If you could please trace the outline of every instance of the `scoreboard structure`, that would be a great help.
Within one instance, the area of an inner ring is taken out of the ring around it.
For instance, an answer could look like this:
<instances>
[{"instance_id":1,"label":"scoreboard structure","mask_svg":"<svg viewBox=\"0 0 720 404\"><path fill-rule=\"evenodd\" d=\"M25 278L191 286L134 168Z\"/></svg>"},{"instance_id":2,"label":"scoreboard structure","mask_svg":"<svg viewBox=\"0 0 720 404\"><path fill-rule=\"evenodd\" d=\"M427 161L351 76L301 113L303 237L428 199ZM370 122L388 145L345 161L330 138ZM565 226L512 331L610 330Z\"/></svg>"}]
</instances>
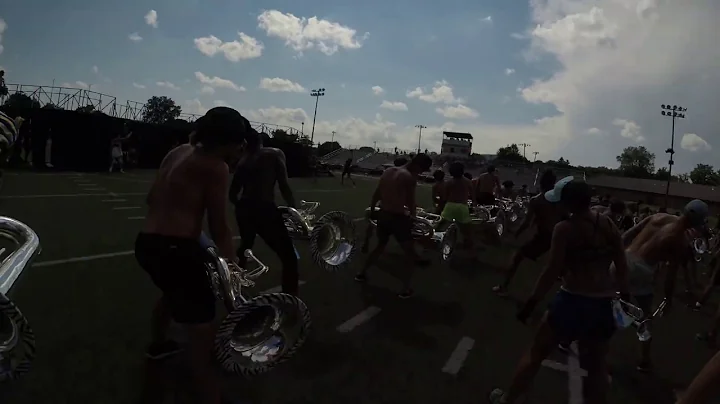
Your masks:
<instances>
[{"instance_id":1,"label":"scoreboard structure","mask_svg":"<svg viewBox=\"0 0 720 404\"><path fill-rule=\"evenodd\" d=\"M441 155L464 157L469 157L472 153L472 145L473 137L470 133L452 132L444 131L441 149Z\"/></svg>"}]
</instances>

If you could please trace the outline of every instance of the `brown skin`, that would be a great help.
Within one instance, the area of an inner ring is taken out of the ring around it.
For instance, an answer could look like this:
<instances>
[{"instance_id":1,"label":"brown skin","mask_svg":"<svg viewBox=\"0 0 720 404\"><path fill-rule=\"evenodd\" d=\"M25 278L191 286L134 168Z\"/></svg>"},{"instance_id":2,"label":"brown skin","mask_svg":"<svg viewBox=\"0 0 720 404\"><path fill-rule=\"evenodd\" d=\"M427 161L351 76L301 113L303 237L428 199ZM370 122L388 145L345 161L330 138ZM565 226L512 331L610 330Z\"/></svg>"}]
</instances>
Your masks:
<instances>
[{"instance_id":1,"label":"brown skin","mask_svg":"<svg viewBox=\"0 0 720 404\"><path fill-rule=\"evenodd\" d=\"M229 179L229 167L224 161L236 153L240 146L228 146L209 151L186 144L171 150L163 161L147 197L148 211L142 232L192 239L199 239L202 230L203 222L206 211L211 235L217 246L220 255L233 261L237 261L227 214L227 200ZM212 366L213 356L212 350L215 328L212 323L187 325L189 339L188 352L191 363L193 387L202 398L202 402L213 404L220 403L219 377ZM153 336L156 341L166 340L171 316L162 297L156 305L153 315ZM152 363L148 368L148 378L143 402L158 403L159 385L154 378L158 374Z\"/></svg>"},{"instance_id":2,"label":"brown skin","mask_svg":"<svg viewBox=\"0 0 720 404\"><path fill-rule=\"evenodd\" d=\"M435 182L432 187L431 191L432 195L433 206L435 207L437 215L441 213L445 203L443 199L445 181Z\"/></svg>"},{"instance_id":3,"label":"brown skin","mask_svg":"<svg viewBox=\"0 0 720 404\"><path fill-rule=\"evenodd\" d=\"M494 193L496 189L499 190L502 188L498 177L496 172L491 173L484 173L480 175L477 179L477 193L485 192L486 193Z\"/></svg>"},{"instance_id":4,"label":"brown skin","mask_svg":"<svg viewBox=\"0 0 720 404\"><path fill-rule=\"evenodd\" d=\"M676 404L709 404L712 399L716 397L720 389L718 382L720 378L720 351L710 359L699 373L693 380L688 388L676 402Z\"/></svg>"}]
</instances>

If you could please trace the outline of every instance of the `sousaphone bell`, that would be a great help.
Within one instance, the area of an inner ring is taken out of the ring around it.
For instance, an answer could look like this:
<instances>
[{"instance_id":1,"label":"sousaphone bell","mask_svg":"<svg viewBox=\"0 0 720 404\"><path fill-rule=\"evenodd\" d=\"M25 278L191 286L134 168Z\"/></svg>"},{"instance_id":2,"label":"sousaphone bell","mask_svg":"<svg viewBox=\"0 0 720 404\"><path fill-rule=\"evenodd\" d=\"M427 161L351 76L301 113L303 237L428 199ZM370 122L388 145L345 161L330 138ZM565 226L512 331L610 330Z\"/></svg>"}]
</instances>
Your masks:
<instances>
[{"instance_id":1,"label":"sousaphone bell","mask_svg":"<svg viewBox=\"0 0 720 404\"><path fill-rule=\"evenodd\" d=\"M282 213L285 225L291 237L298 239L309 239L312 259L320 267L329 272L341 271L348 267L356 253L356 241L355 226L352 219L347 213L340 211L332 211L325 214L313 222L315 217L314 212L319 207L319 202L311 202L301 201L301 208L297 209L283 206L279 207Z\"/></svg>"},{"instance_id":2,"label":"sousaphone bell","mask_svg":"<svg viewBox=\"0 0 720 404\"><path fill-rule=\"evenodd\" d=\"M0 237L3 241L0 251L0 257L4 257L0 263L0 382L14 381L29 371L36 354L35 347L35 336L28 320L10 298L24 272L41 250L38 236L28 225L8 217L0 217Z\"/></svg>"},{"instance_id":3,"label":"sousaphone bell","mask_svg":"<svg viewBox=\"0 0 720 404\"><path fill-rule=\"evenodd\" d=\"M214 343L215 355L222 369L235 374L245 376L252 376L264 373L292 357L308 338L311 322L310 313L305 303L298 297L282 293L271 293L250 297L244 296L243 289L255 286L254 280L269 270L250 250L245 250L244 256L255 268L242 268L218 256L215 245L204 235L201 240L210 257L206 266L215 295L223 301L228 313L219 326Z\"/></svg>"},{"instance_id":4,"label":"sousaphone bell","mask_svg":"<svg viewBox=\"0 0 720 404\"><path fill-rule=\"evenodd\" d=\"M668 303L666 299L663 299L656 309L647 317L642 309L635 305L627 301L622 299L618 295L613 301L613 313L616 323L619 328L626 328L631 326L635 327L639 341L649 341L652 337L650 327L653 320L663 315Z\"/></svg>"}]
</instances>

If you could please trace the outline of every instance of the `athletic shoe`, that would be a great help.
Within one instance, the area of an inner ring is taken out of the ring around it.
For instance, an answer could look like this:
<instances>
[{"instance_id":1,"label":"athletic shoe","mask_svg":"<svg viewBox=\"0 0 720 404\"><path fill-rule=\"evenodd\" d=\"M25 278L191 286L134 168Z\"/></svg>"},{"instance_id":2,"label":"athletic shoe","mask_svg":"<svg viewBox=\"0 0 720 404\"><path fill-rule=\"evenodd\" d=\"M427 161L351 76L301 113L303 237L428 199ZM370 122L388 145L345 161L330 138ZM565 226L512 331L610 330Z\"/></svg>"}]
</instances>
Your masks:
<instances>
[{"instance_id":1,"label":"athletic shoe","mask_svg":"<svg viewBox=\"0 0 720 404\"><path fill-rule=\"evenodd\" d=\"M168 341L151 343L146 350L146 355L149 359L154 360L158 360L166 358L175 354L181 351L182 349L176 341L170 340L166 340Z\"/></svg>"}]
</instances>

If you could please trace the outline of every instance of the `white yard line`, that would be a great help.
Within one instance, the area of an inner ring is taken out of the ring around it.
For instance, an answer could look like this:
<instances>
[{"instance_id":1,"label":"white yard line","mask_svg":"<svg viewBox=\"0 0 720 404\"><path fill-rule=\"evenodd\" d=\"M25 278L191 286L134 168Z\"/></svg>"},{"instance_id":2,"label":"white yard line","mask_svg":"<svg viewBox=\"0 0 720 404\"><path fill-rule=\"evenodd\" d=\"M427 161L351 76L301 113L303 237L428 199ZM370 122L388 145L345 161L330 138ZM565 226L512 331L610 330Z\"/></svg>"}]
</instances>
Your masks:
<instances>
[{"instance_id":1,"label":"white yard line","mask_svg":"<svg viewBox=\"0 0 720 404\"><path fill-rule=\"evenodd\" d=\"M45 267L78 262L83 262L101 259L111 258L132 255L134 254L134 250L130 250L128 251L124 251L112 253L101 254L86 256L76 257L65 259L37 262L32 265L34 267Z\"/></svg>"},{"instance_id":2,"label":"white yard line","mask_svg":"<svg viewBox=\"0 0 720 404\"><path fill-rule=\"evenodd\" d=\"M381 308L374 306L370 306L336 328L337 332L345 333L349 332L371 319L381 312Z\"/></svg>"},{"instance_id":3,"label":"white yard line","mask_svg":"<svg viewBox=\"0 0 720 404\"><path fill-rule=\"evenodd\" d=\"M472 338L466 336L461 338L445 365L441 370L446 373L456 376L462 367L470 352L474 346L475 342Z\"/></svg>"},{"instance_id":4,"label":"white yard line","mask_svg":"<svg viewBox=\"0 0 720 404\"><path fill-rule=\"evenodd\" d=\"M141 207L139 206L119 206L117 207L113 207L112 210L128 210L141 209Z\"/></svg>"},{"instance_id":5,"label":"white yard line","mask_svg":"<svg viewBox=\"0 0 720 404\"><path fill-rule=\"evenodd\" d=\"M128 220L144 220L145 218L145 216L131 216L133 217L128 217Z\"/></svg>"},{"instance_id":6,"label":"white yard line","mask_svg":"<svg viewBox=\"0 0 720 404\"><path fill-rule=\"evenodd\" d=\"M83 190L88 191L94 191L96 192L105 191L105 188L87 188Z\"/></svg>"},{"instance_id":7,"label":"white yard line","mask_svg":"<svg viewBox=\"0 0 720 404\"><path fill-rule=\"evenodd\" d=\"M126 202L128 200L124 199L104 199L106 200L101 200L101 202L112 203L122 202Z\"/></svg>"},{"instance_id":8,"label":"white yard line","mask_svg":"<svg viewBox=\"0 0 720 404\"><path fill-rule=\"evenodd\" d=\"M94 183L84 182L85 183L81 183L75 184L81 187L94 187L98 186L98 185Z\"/></svg>"}]
</instances>

